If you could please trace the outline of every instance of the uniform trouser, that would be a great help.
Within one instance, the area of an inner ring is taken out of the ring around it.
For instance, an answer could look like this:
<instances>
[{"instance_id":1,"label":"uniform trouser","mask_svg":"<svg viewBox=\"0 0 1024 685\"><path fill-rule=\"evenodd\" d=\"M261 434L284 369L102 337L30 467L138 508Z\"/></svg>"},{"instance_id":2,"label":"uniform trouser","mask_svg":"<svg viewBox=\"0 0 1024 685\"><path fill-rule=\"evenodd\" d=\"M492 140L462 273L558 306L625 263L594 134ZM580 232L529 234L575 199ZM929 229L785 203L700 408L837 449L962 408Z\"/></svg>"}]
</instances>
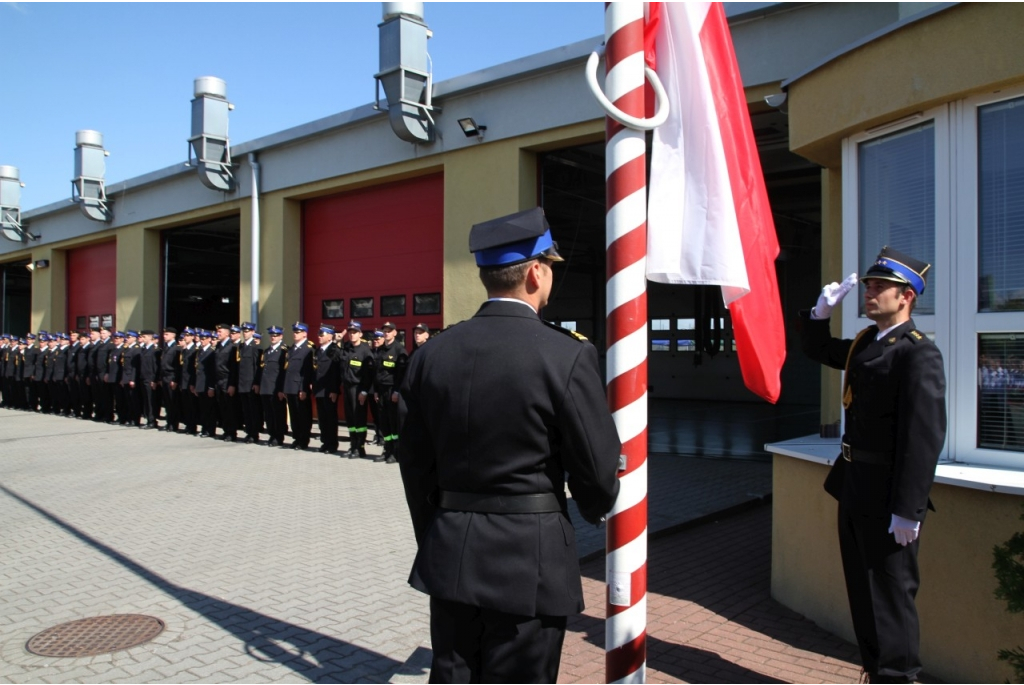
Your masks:
<instances>
[{"instance_id":1,"label":"uniform trouser","mask_svg":"<svg viewBox=\"0 0 1024 685\"><path fill-rule=\"evenodd\" d=\"M159 383L154 389L148 380L141 383L141 418L144 418L148 425L156 425L159 412L159 405L158 398L161 391Z\"/></svg>"},{"instance_id":2,"label":"uniform trouser","mask_svg":"<svg viewBox=\"0 0 1024 685\"><path fill-rule=\"evenodd\" d=\"M246 392L238 393L238 398L241 406L243 423L247 437L257 441L259 435L259 415L260 417L259 406L260 401L258 393Z\"/></svg>"},{"instance_id":3,"label":"uniform trouser","mask_svg":"<svg viewBox=\"0 0 1024 685\"><path fill-rule=\"evenodd\" d=\"M285 433L287 428L286 416L287 412L287 400L279 399L276 393L274 394L265 394L259 396L262 402L263 414L266 424L266 430L270 439L283 445Z\"/></svg>"},{"instance_id":4,"label":"uniform trouser","mask_svg":"<svg viewBox=\"0 0 1024 685\"><path fill-rule=\"evenodd\" d=\"M143 397L142 390L138 382L134 388L127 383L121 384L121 390L124 400L124 404L126 408L125 415L122 417L119 413L119 421L133 425L139 425L142 414L142 407Z\"/></svg>"},{"instance_id":5,"label":"uniform trouser","mask_svg":"<svg viewBox=\"0 0 1024 685\"><path fill-rule=\"evenodd\" d=\"M288 394L287 399L290 416L291 426L294 443L304 448L308 447L312 424L312 405L309 393L306 393L306 400L300 400L297 394Z\"/></svg>"},{"instance_id":6,"label":"uniform trouser","mask_svg":"<svg viewBox=\"0 0 1024 685\"><path fill-rule=\"evenodd\" d=\"M339 424L336 399L332 401L329 395L325 394L325 396L316 398L317 410L317 420L322 448L327 451L333 452L337 450L339 442L338 436Z\"/></svg>"},{"instance_id":7,"label":"uniform trouser","mask_svg":"<svg viewBox=\"0 0 1024 685\"><path fill-rule=\"evenodd\" d=\"M379 403L378 408L379 418L378 431L382 434L385 452L389 454L394 453L398 438L399 426L398 416L399 406L397 402L392 402L393 386L382 386L378 388Z\"/></svg>"},{"instance_id":8,"label":"uniform trouser","mask_svg":"<svg viewBox=\"0 0 1024 685\"><path fill-rule=\"evenodd\" d=\"M197 432L197 425L200 423L199 418L199 398L187 387L181 386L179 392L180 420L187 434L193 434Z\"/></svg>"},{"instance_id":9,"label":"uniform trouser","mask_svg":"<svg viewBox=\"0 0 1024 685\"><path fill-rule=\"evenodd\" d=\"M556 683L567 621L565 616L520 616L431 597L431 640L433 653L430 677L430 683Z\"/></svg>"},{"instance_id":10,"label":"uniform trouser","mask_svg":"<svg viewBox=\"0 0 1024 685\"><path fill-rule=\"evenodd\" d=\"M237 396L232 396L219 387L216 390L216 398L221 426L225 436L235 437L237 433Z\"/></svg>"},{"instance_id":11,"label":"uniform trouser","mask_svg":"<svg viewBox=\"0 0 1024 685\"><path fill-rule=\"evenodd\" d=\"M63 415L70 412L69 385L65 379L52 381L51 390L51 403L53 413Z\"/></svg>"},{"instance_id":12,"label":"uniform trouser","mask_svg":"<svg viewBox=\"0 0 1024 685\"><path fill-rule=\"evenodd\" d=\"M126 397L123 391L123 386L119 383L108 383L111 394L111 409L112 419L120 423L125 423L127 414Z\"/></svg>"},{"instance_id":13,"label":"uniform trouser","mask_svg":"<svg viewBox=\"0 0 1024 685\"><path fill-rule=\"evenodd\" d=\"M199 419L202 429L204 435L212 436L216 433L217 423L217 405L216 394L211 397L207 391L198 392L198 396L193 396L197 401L196 405Z\"/></svg>"},{"instance_id":14,"label":"uniform trouser","mask_svg":"<svg viewBox=\"0 0 1024 685\"><path fill-rule=\"evenodd\" d=\"M112 384L105 382L101 376L93 377L93 386L96 408L94 412L94 420L102 422L108 422L113 420L113 405Z\"/></svg>"},{"instance_id":15,"label":"uniform trouser","mask_svg":"<svg viewBox=\"0 0 1024 685\"><path fill-rule=\"evenodd\" d=\"M162 404L164 408L165 414L166 425L169 430L177 430L180 419L180 406L182 402L182 395L179 391L179 387L171 388L171 383L167 381L163 381L159 383L158 389L162 396Z\"/></svg>"},{"instance_id":16,"label":"uniform trouser","mask_svg":"<svg viewBox=\"0 0 1024 685\"><path fill-rule=\"evenodd\" d=\"M40 410L43 413L49 413L52 411L50 382L44 380L37 383L38 394Z\"/></svg>"},{"instance_id":17,"label":"uniform trouser","mask_svg":"<svg viewBox=\"0 0 1024 685\"><path fill-rule=\"evenodd\" d=\"M80 406L80 416L84 418L91 418L94 410L94 403L92 395L92 390L91 381L85 376L80 376L78 383Z\"/></svg>"},{"instance_id":18,"label":"uniform trouser","mask_svg":"<svg viewBox=\"0 0 1024 685\"><path fill-rule=\"evenodd\" d=\"M921 668L919 653L919 623L915 600L920 581L917 557L919 539L903 548L888 531L891 516L869 517L839 506L839 541L851 612L864 670L873 677L872 682L913 682Z\"/></svg>"},{"instance_id":19,"label":"uniform trouser","mask_svg":"<svg viewBox=\"0 0 1024 685\"><path fill-rule=\"evenodd\" d=\"M343 390L343 399L346 422L350 438L350 448L359 449L363 447L366 441L367 429L367 418L368 406L373 399L368 396L362 405L359 401L359 384L345 384Z\"/></svg>"},{"instance_id":20,"label":"uniform trouser","mask_svg":"<svg viewBox=\"0 0 1024 685\"><path fill-rule=\"evenodd\" d=\"M80 416L82 411L79 380L77 376L72 376L67 379L68 407L70 413L75 416Z\"/></svg>"}]
</instances>

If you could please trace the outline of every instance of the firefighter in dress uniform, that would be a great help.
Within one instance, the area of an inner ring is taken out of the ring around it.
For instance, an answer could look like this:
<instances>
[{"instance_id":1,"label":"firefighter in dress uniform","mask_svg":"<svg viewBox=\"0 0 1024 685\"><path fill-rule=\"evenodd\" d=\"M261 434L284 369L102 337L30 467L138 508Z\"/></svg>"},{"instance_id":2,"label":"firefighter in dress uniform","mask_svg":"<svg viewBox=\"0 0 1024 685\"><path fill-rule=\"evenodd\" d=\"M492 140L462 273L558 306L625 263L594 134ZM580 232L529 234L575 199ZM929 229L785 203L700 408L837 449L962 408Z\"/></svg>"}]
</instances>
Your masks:
<instances>
[{"instance_id":1,"label":"firefighter in dress uniform","mask_svg":"<svg viewBox=\"0 0 1024 685\"><path fill-rule=\"evenodd\" d=\"M864 312L875 323L861 331L854 340L832 338L829 325L830 310L857 284L856 274L825 287L814 309L803 312L802 348L809 357L832 368L845 369L844 387L845 429L841 452L826 480L825 489L838 500L839 542L851 614L865 672L870 682L913 682L922 668L919 656L919 622L914 600L920 583L918 557L920 527L931 504L929 494L946 431L945 380L942 355L933 342L916 328L911 314L919 296L924 293L929 265L886 246L864 276Z\"/></svg>"},{"instance_id":2,"label":"firefighter in dress uniform","mask_svg":"<svg viewBox=\"0 0 1024 685\"><path fill-rule=\"evenodd\" d=\"M267 330L270 337L270 346L263 353L261 360L261 367L259 391L268 437L267 445L271 447L279 447L283 445L287 428L287 398L284 392L284 368L287 357L287 348L283 343L283 328L271 325Z\"/></svg>"},{"instance_id":3,"label":"firefighter in dress uniform","mask_svg":"<svg viewBox=\"0 0 1024 685\"><path fill-rule=\"evenodd\" d=\"M472 319L447 329L442 340L421 348L411 360L401 392L409 409L400 440L400 465L418 548L409 583L431 596L432 682L556 682L567 617L584 609L574 530L566 509L565 479L584 519L596 523L612 508L618 493L619 439L608 409L596 349L585 338L542 320L537 312L547 304L553 281L552 263L561 261L540 208L474 226L469 239L489 298Z\"/></svg>"},{"instance_id":4,"label":"firefighter in dress uniform","mask_svg":"<svg viewBox=\"0 0 1024 685\"><path fill-rule=\"evenodd\" d=\"M315 356L313 343L307 339L308 325L302 322L296 322L292 327L294 343L288 351L285 368L284 391L287 397L293 441L289 447L295 450L305 450L309 445L312 423L312 399L311 394L315 371L313 365Z\"/></svg>"}]
</instances>

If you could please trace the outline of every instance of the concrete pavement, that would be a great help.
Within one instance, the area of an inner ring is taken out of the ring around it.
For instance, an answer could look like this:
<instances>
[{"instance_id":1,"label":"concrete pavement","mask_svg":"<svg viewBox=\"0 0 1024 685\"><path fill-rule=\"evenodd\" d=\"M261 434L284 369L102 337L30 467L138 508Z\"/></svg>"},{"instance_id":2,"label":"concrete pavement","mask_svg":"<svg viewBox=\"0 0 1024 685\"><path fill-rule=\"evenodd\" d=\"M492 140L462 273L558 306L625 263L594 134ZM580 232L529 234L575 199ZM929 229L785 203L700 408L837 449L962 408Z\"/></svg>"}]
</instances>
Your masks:
<instances>
[{"instance_id":1,"label":"concrete pavement","mask_svg":"<svg viewBox=\"0 0 1024 685\"><path fill-rule=\"evenodd\" d=\"M237 444L0 409L0 682L425 682L430 657L427 599L405 583L415 549L397 466L320 454ZM649 462L651 519L649 653L651 681L747 678L846 682L857 669L848 661L851 647L808 624L810 639L775 631L762 648L778 658L748 661L742 648L728 642L742 627L751 639L764 640L758 621L720 610L714 602L753 591L745 605L758 615L783 611L782 625L799 620L767 599L770 511L766 506L728 518L744 532L738 543L740 576L732 577L713 565L731 558L699 536L715 534L714 512L763 501L770 490L770 463L655 457ZM25 641L45 629L75 619L119 613L147 614L162 619L168 628L152 642L119 652L86 658L46 658L27 653ZM594 558L584 566L588 611L570 623L561 678L569 683L601 679L603 672L603 557L603 530L580 528L580 554ZM715 654L716 670L672 667L669 663L703 653ZM695 520L706 522L658 539L657 532L677 530ZM819 668L782 667L810 660L827 664ZM658 585L668 569L678 585Z\"/></svg>"}]
</instances>

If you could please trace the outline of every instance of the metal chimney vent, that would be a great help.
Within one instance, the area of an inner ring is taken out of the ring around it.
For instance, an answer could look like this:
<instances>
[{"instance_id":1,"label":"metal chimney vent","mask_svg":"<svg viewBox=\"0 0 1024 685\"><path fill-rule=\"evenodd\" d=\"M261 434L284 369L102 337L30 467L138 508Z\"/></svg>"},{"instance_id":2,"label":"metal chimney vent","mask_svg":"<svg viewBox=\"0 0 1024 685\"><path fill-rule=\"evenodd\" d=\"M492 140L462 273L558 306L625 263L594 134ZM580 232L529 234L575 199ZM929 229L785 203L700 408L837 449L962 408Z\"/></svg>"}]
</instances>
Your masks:
<instances>
[{"instance_id":1,"label":"metal chimney vent","mask_svg":"<svg viewBox=\"0 0 1024 685\"><path fill-rule=\"evenodd\" d=\"M376 106L380 106L379 87L383 86L388 105L390 123L395 133L403 140L414 143L428 143L434 140L434 122L432 116L432 78L428 62L427 41L432 34L423 21L423 2L393 2L383 4L383 21L379 26L379 72L374 75L377 83Z\"/></svg>"},{"instance_id":2,"label":"metal chimney vent","mask_svg":"<svg viewBox=\"0 0 1024 685\"><path fill-rule=\"evenodd\" d=\"M194 79L194 93L195 97L192 101L192 133L189 139L189 165L192 165L192 154L194 152L201 182L209 188L221 191L232 191L235 185L229 146L228 129L228 112L234 107L226 100L226 82L211 75Z\"/></svg>"},{"instance_id":3,"label":"metal chimney vent","mask_svg":"<svg viewBox=\"0 0 1024 685\"><path fill-rule=\"evenodd\" d=\"M21 222L20 203L21 188L23 187L19 179L19 169L13 166L0 165L0 230L5 238L17 242L24 242L26 237L33 238L23 227Z\"/></svg>"},{"instance_id":4,"label":"metal chimney vent","mask_svg":"<svg viewBox=\"0 0 1024 685\"><path fill-rule=\"evenodd\" d=\"M76 132L75 163L75 177L72 181L72 201L77 203L85 216L95 221L110 222L113 218L113 213L107 201L105 190L105 158L109 153L103 149L102 133L90 130L81 130Z\"/></svg>"}]
</instances>

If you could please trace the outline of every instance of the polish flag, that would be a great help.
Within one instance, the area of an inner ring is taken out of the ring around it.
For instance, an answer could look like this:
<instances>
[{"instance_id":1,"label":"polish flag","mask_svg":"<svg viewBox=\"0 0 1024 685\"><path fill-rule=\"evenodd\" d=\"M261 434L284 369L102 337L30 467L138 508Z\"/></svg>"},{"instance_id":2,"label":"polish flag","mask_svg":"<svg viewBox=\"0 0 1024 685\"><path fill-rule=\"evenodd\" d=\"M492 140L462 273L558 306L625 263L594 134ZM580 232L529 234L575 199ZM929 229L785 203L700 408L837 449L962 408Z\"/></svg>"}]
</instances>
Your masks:
<instances>
[{"instance_id":1,"label":"polish flag","mask_svg":"<svg viewBox=\"0 0 1024 685\"><path fill-rule=\"evenodd\" d=\"M724 301L731 313L737 353L745 385L757 395L774 404L781 393L780 375L787 348L774 262L779 248L737 62L722 4L701 2L649 3L646 47L655 46L654 55L648 54L666 90L671 108L668 121L654 130L649 192L647 279L670 284L721 285Z\"/></svg>"}]
</instances>

